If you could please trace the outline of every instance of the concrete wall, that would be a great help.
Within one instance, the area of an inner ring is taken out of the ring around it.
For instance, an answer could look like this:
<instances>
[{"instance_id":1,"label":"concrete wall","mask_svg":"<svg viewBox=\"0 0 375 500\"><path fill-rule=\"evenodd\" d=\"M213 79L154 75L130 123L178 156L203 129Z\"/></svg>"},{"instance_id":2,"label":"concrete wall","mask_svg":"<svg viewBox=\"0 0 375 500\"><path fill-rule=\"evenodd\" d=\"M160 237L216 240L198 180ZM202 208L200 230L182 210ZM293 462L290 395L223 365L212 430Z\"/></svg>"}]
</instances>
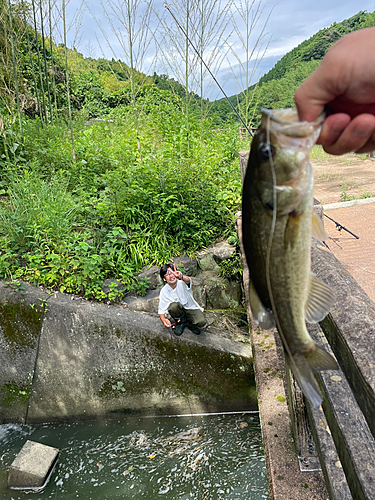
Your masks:
<instances>
[{"instance_id":1,"label":"concrete wall","mask_svg":"<svg viewBox=\"0 0 375 500\"><path fill-rule=\"evenodd\" d=\"M128 414L176 414L196 412L257 409L250 345L234 342L209 333L195 336L187 329L181 337L172 336L161 324L158 318L127 310L119 306L92 303L81 299L75 301L63 294L49 296L37 288L22 284L22 289L0 283L0 422L38 422L99 417L117 417Z\"/></svg>"}]
</instances>

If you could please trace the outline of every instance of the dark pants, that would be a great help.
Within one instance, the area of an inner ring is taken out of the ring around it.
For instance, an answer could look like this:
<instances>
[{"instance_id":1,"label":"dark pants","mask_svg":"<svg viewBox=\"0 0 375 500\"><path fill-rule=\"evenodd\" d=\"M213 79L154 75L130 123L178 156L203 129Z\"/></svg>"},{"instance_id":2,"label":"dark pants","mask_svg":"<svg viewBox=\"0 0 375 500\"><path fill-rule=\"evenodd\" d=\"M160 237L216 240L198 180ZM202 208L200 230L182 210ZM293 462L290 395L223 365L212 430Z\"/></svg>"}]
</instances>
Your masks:
<instances>
[{"instance_id":1,"label":"dark pants","mask_svg":"<svg viewBox=\"0 0 375 500\"><path fill-rule=\"evenodd\" d=\"M202 328L206 323L203 313L200 309L185 309L181 304L177 302L172 302L168 309L169 314L175 319L180 319L185 313L187 322L190 323L199 328Z\"/></svg>"}]
</instances>

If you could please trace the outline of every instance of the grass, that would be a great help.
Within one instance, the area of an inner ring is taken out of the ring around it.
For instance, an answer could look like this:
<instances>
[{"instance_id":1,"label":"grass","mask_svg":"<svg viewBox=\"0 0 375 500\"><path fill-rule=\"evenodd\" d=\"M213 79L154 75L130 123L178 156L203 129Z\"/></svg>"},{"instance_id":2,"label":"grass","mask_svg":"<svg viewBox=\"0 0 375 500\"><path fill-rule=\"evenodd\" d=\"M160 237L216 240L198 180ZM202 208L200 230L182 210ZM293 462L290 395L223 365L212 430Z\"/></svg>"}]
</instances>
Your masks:
<instances>
[{"instance_id":1,"label":"grass","mask_svg":"<svg viewBox=\"0 0 375 500\"><path fill-rule=\"evenodd\" d=\"M352 194L348 195L348 189L354 186L352 185L354 184L347 183L345 179L346 176L344 176L343 180L340 185L342 189L342 191L340 195L341 201L350 201L358 199L364 199L374 197L374 195L368 191L366 191L362 193L362 189L359 185L358 190L358 195Z\"/></svg>"},{"instance_id":2,"label":"grass","mask_svg":"<svg viewBox=\"0 0 375 500\"><path fill-rule=\"evenodd\" d=\"M311 160L330 160L335 159L338 163L352 164L355 159L365 160L369 158L364 154L349 153L345 155L337 156L326 153L321 145L315 145L312 150L309 156Z\"/></svg>"}]
</instances>

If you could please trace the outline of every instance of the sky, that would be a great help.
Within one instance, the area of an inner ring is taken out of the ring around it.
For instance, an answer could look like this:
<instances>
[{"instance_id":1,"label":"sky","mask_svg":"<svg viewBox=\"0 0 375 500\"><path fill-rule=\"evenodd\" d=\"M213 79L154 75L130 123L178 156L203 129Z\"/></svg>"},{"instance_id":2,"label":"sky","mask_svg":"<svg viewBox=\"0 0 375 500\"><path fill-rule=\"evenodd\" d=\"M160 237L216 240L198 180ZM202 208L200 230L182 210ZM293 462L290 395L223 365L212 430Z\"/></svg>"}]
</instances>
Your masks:
<instances>
[{"instance_id":1,"label":"sky","mask_svg":"<svg viewBox=\"0 0 375 500\"><path fill-rule=\"evenodd\" d=\"M263 1L263 15L253 33L254 40L269 14L263 41L263 51L267 44L267 49L261 60L257 61L251 84L255 83L264 74L270 70L281 57L320 30L350 17L362 10L372 13L375 9L375 0L279 0L275 2L271 1ZM90 10L84 9L80 24L79 35L74 42L77 50L87 56L112 58L126 60L126 56L106 17L100 0L90 0ZM213 73L228 96L238 93L246 86L244 66L246 55L238 37L234 36L231 43L232 51L224 50L228 55L221 62L220 67L213 62L211 68ZM173 72L167 64L165 58L160 58L155 68L151 68L151 64L154 60L154 52L150 44L147 49L144 61L146 62L143 71L149 74L155 69L158 74L165 73L183 83L183 72ZM222 93L212 81L212 77L207 74L205 78L205 94L212 100L223 97ZM162 0L156 0L159 5L158 11L166 15L167 25L174 29L175 23L163 7ZM76 0L72 0L68 6L68 15L72 17L77 4ZM73 43L74 34L72 29L68 36L68 45ZM174 63L182 59L181 55L174 51ZM209 49L204 59L209 63L210 57ZM241 66L232 52L235 52L242 62ZM121 0L109 0L116 4L122 4ZM171 10L177 13L174 7L171 0ZM250 65L250 71L254 66L254 60ZM112 46L111 50L108 45Z\"/></svg>"}]
</instances>

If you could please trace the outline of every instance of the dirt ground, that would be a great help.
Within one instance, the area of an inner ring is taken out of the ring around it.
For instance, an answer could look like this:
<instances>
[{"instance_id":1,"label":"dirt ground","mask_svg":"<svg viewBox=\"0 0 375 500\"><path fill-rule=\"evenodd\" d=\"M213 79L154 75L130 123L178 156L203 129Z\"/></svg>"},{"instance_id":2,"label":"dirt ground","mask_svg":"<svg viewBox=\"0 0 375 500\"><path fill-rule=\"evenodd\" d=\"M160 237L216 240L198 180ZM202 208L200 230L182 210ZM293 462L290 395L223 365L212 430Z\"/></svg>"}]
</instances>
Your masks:
<instances>
[{"instance_id":1,"label":"dirt ground","mask_svg":"<svg viewBox=\"0 0 375 500\"><path fill-rule=\"evenodd\" d=\"M375 301L375 203L360 205L325 210L324 225L330 239L326 242L333 253L355 279L373 301ZM344 192L347 199L352 196L357 198L366 193L375 196L375 160L361 158L354 155L347 155L343 157L333 157L329 159L311 161L314 173L314 197L325 205L344 201ZM339 230L341 225L355 234L358 238L344 230ZM333 221L326 218L330 217Z\"/></svg>"},{"instance_id":2,"label":"dirt ground","mask_svg":"<svg viewBox=\"0 0 375 500\"><path fill-rule=\"evenodd\" d=\"M351 196L359 198L369 194L375 197L375 159L365 158L353 154L339 157L332 157L327 159L311 160L314 173L314 197L319 200L322 204L328 204L343 201L347 201Z\"/></svg>"}]
</instances>

